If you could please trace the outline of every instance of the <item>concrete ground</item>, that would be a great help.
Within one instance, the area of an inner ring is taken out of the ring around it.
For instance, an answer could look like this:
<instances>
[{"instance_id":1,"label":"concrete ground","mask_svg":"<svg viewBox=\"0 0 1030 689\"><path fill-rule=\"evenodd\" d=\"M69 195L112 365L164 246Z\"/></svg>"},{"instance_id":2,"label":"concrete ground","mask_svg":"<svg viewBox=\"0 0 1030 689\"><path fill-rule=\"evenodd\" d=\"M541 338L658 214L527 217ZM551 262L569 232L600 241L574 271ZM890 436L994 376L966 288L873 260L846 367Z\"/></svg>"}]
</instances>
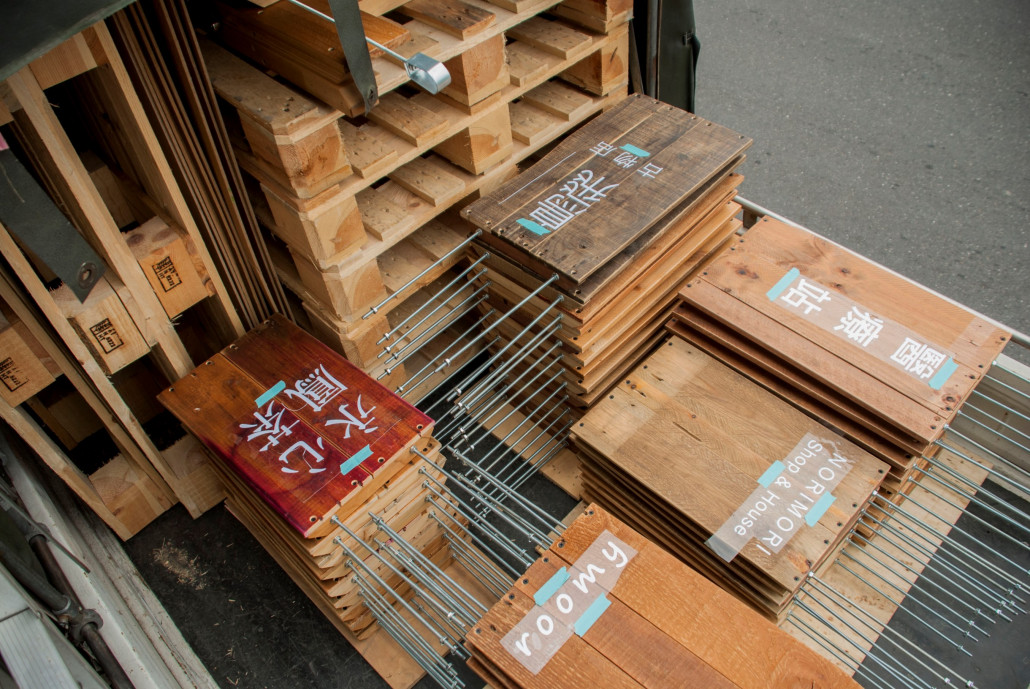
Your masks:
<instances>
[{"instance_id":1,"label":"concrete ground","mask_svg":"<svg viewBox=\"0 0 1030 689\"><path fill-rule=\"evenodd\" d=\"M741 2L694 2L701 43L696 102L696 113L752 137L742 195L1023 332L1030 331L1030 45L1030 5L1024 0L868 0L745 0Z\"/></svg>"}]
</instances>

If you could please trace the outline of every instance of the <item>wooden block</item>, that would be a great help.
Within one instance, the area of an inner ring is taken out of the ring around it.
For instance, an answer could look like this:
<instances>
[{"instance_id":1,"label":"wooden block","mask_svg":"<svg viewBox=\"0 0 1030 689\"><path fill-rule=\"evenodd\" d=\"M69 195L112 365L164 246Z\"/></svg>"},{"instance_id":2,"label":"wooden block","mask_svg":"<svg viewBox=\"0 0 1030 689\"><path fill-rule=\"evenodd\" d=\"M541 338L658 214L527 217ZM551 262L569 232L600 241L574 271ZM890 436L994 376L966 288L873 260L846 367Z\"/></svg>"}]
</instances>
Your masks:
<instances>
[{"instance_id":1,"label":"wooden block","mask_svg":"<svg viewBox=\"0 0 1030 689\"><path fill-rule=\"evenodd\" d=\"M357 127L342 120L339 125L348 152L349 160L354 172L363 178L374 179L381 177L384 172L391 168L397 157L397 147L391 144L397 140L395 136L373 125L364 125Z\"/></svg>"},{"instance_id":2,"label":"wooden block","mask_svg":"<svg viewBox=\"0 0 1030 689\"><path fill-rule=\"evenodd\" d=\"M57 385L34 398L26 402L42 422L59 440L66 449L70 450L91 435L104 428L103 423L89 404L70 384L70 383Z\"/></svg>"},{"instance_id":3,"label":"wooden block","mask_svg":"<svg viewBox=\"0 0 1030 689\"><path fill-rule=\"evenodd\" d=\"M411 0L398 9L402 13L464 40L489 28L494 22L496 18L494 14L478 7L458 0Z\"/></svg>"},{"instance_id":4,"label":"wooden block","mask_svg":"<svg viewBox=\"0 0 1030 689\"><path fill-rule=\"evenodd\" d=\"M389 329L386 316L382 314L375 314L367 319L359 318L349 323L336 318L318 305L304 302L304 309L311 319L312 334L363 370L369 371L379 363L377 356L382 352L382 345L379 341Z\"/></svg>"},{"instance_id":5,"label":"wooden block","mask_svg":"<svg viewBox=\"0 0 1030 689\"><path fill-rule=\"evenodd\" d=\"M115 290L111 276L100 279L84 302L80 302L67 286L63 285L50 293L54 301L87 345L105 372L110 375L150 352L148 344L140 333Z\"/></svg>"},{"instance_id":6,"label":"wooden block","mask_svg":"<svg viewBox=\"0 0 1030 689\"><path fill-rule=\"evenodd\" d=\"M266 130L255 125L248 119L241 119L241 124L252 153L269 166L281 183L303 197L310 197L345 179L352 172L338 124L334 121L296 141L279 140Z\"/></svg>"},{"instance_id":7,"label":"wooden block","mask_svg":"<svg viewBox=\"0 0 1030 689\"><path fill-rule=\"evenodd\" d=\"M593 109L594 102L592 98L581 91L557 81L551 81L541 85L530 91L523 96L522 102L532 106L568 121L582 119L583 115Z\"/></svg>"},{"instance_id":8,"label":"wooden block","mask_svg":"<svg viewBox=\"0 0 1030 689\"><path fill-rule=\"evenodd\" d=\"M169 318L173 318L207 297L209 293L205 283L207 276L198 272L194 258L188 250L184 233L168 225L159 218L154 218L124 235L128 244Z\"/></svg>"},{"instance_id":9,"label":"wooden block","mask_svg":"<svg viewBox=\"0 0 1030 689\"><path fill-rule=\"evenodd\" d=\"M300 278L305 287L335 315L342 320L355 320L365 314L369 308L386 297L386 293L377 263L373 260L366 264L351 268L344 274L331 270L323 271L304 257L291 252Z\"/></svg>"},{"instance_id":10,"label":"wooden block","mask_svg":"<svg viewBox=\"0 0 1030 689\"><path fill-rule=\"evenodd\" d=\"M597 95L606 95L612 88L628 81L629 47L629 37L628 26L619 29L619 37L608 45L585 58L560 74L559 78Z\"/></svg>"},{"instance_id":11,"label":"wooden block","mask_svg":"<svg viewBox=\"0 0 1030 689\"><path fill-rule=\"evenodd\" d=\"M510 156L512 151L512 132L508 108L502 107L475 118L466 130L437 145L433 150L457 165L474 174L480 174L489 168Z\"/></svg>"},{"instance_id":12,"label":"wooden block","mask_svg":"<svg viewBox=\"0 0 1030 689\"><path fill-rule=\"evenodd\" d=\"M323 344L280 317L273 317L163 392L159 399L206 445L216 452L236 476L249 484L262 499L299 534L308 539L323 536L334 528L328 518L338 514L344 520L411 461L410 447L431 430L432 420L375 382Z\"/></svg>"},{"instance_id":13,"label":"wooden block","mask_svg":"<svg viewBox=\"0 0 1030 689\"><path fill-rule=\"evenodd\" d=\"M295 201L285 199L266 185L262 185L262 190L274 220L274 226L269 228L295 251L307 257L321 267L327 267L344 255L359 248L367 239L360 212L354 197L336 188L329 189L305 203L303 209L297 208Z\"/></svg>"},{"instance_id":14,"label":"wooden block","mask_svg":"<svg viewBox=\"0 0 1030 689\"><path fill-rule=\"evenodd\" d=\"M465 190L465 181L449 172L445 164L437 158L429 157L427 158L418 158L390 173L390 179L415 194L436 206L444 205L449 201L453 200Z\"/></svg>"},{"instance_id":15,"label":"wooden block","mask_svg":"<svg viewBox=\"0 0 1030 689\"><path fill-rule=\"evenodd\" d=\"M76 76L96 67L97 63L83 34L79 32L52 49L46 54L30 63L29 67L42 89L46 89Z\"/></svg>"},{"instance_id":16,"label":"wooden block","mask_svg":"<svg viewBox=\"0 0 1030 689\"><path fill-rule=\"evenodd\" d=\"M121 455L117 455L89 477L100 498L107 507L131 534L135 534L158 516L171 507L171 502L146 475L139 472Z\"/></svg>"},{"instance_id":17,"label":"wooden block","mask_svg":"<svg viewBox=\"0 0 1030 689\"><path fill-rule=\"evenodd\" d=\"M5 305L0 304L0 384L0 394L11 407L15 407L41 391L55 379L55 375L48 367L47 362L53 367L54 363L24 325Z\"/></svg>"},{"instance_id":18,"label":"wooden block","mask_svg":"<svg viewBox=\"0 0 1030 689\"><path fill-rule=\"evenodd\" d=\"M162 455L181 481L176 489L176 495L183 503L191 505L191 512L202 513L222 502L226 496L225 488L217 473L211 465L210 455L201 443L192 435L186 435L163 451Z\"/></svg>"},{"instance_id":19,"label":"wooden block","mask_svg":"<svg viewBox=\"0 0 1030 689\"><path fill-rule=\"evenodd\" d=\"M555 55L565 60L571 59L589 49L591 39L589 35L558 22L548 20L541 17L533 17L507 31L508 37L526 44L545 52Z\"/></svg>"},{"instance_id":20,"label":"wooden block","mask_svg":"<svg viewBox=\"0 0 1030 689\"><path fill-rule=\"evenodd\" d=\"M357 195L356 200L361 213L361 219L368 234L379 240L385 240L389 237L406 234L415 226L415 222L404 208L395 204L375 189L367 189Z\"/></svg>"},{"instance_id":21,"label":"wooden block","mask_svg":"<svg viewBox=\"0 0 1030 689\"><path fill-rule=\"evenodd\" d=\"M501 33L466 50L459 55L444 63L451 75L451 85L444 89L443 93L465 105L471 105L479 102L501 89L509 83L509 77L505 49L505 39Z\"/></svg>"},{"instance_id":22,"label":"wooden block","mask_svg":"<svg viewBox=\"0 0 1030 689\"><path fill-rule=\"evenodd\" d=\"M381 97L379 105L368 114L368 118L380 126L416 146L423 146L446 129L448 122L438 114L419 105L413 100L394 92Z\"/></svg>"}]
</instances>

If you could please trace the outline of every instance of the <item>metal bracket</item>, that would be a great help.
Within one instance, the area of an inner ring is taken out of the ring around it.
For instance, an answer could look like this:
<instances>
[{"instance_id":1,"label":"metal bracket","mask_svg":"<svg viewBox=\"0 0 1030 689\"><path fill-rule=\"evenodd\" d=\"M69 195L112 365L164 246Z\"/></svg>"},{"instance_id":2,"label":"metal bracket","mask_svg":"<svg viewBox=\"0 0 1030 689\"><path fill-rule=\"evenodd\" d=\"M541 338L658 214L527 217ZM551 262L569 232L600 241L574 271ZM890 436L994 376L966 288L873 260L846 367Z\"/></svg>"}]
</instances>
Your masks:
<instances>
[{"instance_id":1,"label":"metal bracket","mask_svg":"<svg viewBox=\"0 0 1030 689\"><path fill-rule=\"evenodd\" d=\"M10 149L0 150L0 221L30 251L47 265L73 292L80 301L85 299L107 268L104 262L72 225Z\"/></svg>"},{"instance_id":2,"label":"metal bracket","mask_svg":"<svg viewBox=\"0 0 1030 689\"><path fill-rule=\"evenodd\" d=\"M357 0L329 0L329 5L344 54L350 72L363 100L366 114L379 103L379 93L367 45Z\"/></svg>"}]
</instances>

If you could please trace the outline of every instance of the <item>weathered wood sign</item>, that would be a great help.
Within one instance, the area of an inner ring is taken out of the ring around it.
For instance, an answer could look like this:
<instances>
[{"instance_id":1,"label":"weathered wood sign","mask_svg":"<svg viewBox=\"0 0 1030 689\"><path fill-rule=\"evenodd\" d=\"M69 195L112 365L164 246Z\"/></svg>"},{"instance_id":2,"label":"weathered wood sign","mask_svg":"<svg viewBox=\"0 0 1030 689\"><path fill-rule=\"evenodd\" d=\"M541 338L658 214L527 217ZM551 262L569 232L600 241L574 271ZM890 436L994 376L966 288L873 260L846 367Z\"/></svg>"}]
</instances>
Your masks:
<instances>
[{"instance_id":1,"label":"weathered wood sign","mask_svg":"<svg viewBox=\"0 0 1030 689\"><path fill-rule=\"evenodd\" d=\"M469 665L495 687L628 687L692 687L710 689L781 689L797 687L852 689L859 686L838 669L601 508L592 504L515 584L468 635L466 642L473 654Z\"/></svg>"},{"instance_id":2,"label":"weathered wood sign","mask_svg":"<svg viewBox=\"0 0 1030 689\"><path fill-rule=\"evenodd\" d=\"M919 452L938 437L1011 336L979 316L810 232L766 217L681 292L688 319L715 338L744 355L744 349L754 346L749 360L815 391L822 403L841 407L847 416L867 424L895 444Z\"/></svg>"},{"instance_id":3,"label":"weathered wood sign","mask_svg":"<svg viewBox=\"0 0 1030 689\"><path fill-rule=\"evenodd\" d=\"M333 530L329 520L334 514L343 519L377 489L410 461L409 447L431 430L433 421L317 340L277 315L220 352L158 396L194 435L219 454L228 467L304 537L318 537Z\"/></svg>"},{"instance_id":4,"label":"weathered wood sign","mask_svg":"<svg viewBox=\"0 0 1030 689\"><path fill-rule=\"evenodd\" d=\"M463 211L465 217L485 231L484 240L541 275L559 274L561 286L572 291L720 171L728 172L752 141L726 128L644 96L631 97L570 136L536 165Z\"/></svg>"},{"instance_id":5,"label":"weathered wood sign","mask_svg":"<svg viewBox=\"0 0 1030 689\"><path fill-rule=\"evenodd\" d=\"M646 534L660 541L678 556L757 607L773 620L779 618L807 575L835 552L886 473L887 465L686 342L674 337L621 380L608 396L597 403L573 429L574 443L582 455L585 493Z\"/></svg>"}]
</instances>

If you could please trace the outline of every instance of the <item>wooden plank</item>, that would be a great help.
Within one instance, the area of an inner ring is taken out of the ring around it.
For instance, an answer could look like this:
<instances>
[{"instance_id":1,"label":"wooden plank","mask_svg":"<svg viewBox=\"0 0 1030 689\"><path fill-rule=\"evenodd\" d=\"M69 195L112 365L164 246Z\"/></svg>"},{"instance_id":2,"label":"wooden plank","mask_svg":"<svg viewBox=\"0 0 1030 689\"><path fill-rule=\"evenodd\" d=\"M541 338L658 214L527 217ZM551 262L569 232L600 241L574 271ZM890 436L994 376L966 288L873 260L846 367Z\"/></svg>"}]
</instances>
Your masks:
<instances>
[{"instance_id":1,"label":"wooden plank","mask_svg":"<svg viewBox=\"0 0 1030 689\"><path fill-rule=\"evenodd\" d=\"M414 99L406 98L396 93L390 93L381 97L379 105L368 114L369 119L393 134L418 147L425 146L436 136L447 129L447 120L433 111L419 105Z\"/></svg>"},{"instance_id":2,"label":"wooden plank","mask_svg":"<svg viewBox=\"0 0 1030 689\"><path fill-rule=\"evenodd\" d=\"M391 140L398 137L371 125L364 125L357 127L345 121L341 121L339 125L344 139L349 159L355 173L364 178L375 179L381 177L384 172L391 168L398 155L396 147L391 145Z\"/></svg>"},{"instance_id":3,"label":"wooden plank","mask_svg":"<svg viewBox=\"0 0 1030 689\"><path fill-rule=\"evenodd\" d=\"M551 21L538 16L530 18L507 32L508 37L549 53L556 55L564 59L571 59L583 54L584 47L590 45L590 36L559 22Z\"/></svg>"},{"instance_id":4,"label":"wooden plank","mask_svg":"<svg viewBox=\"0 0 1030 689\"><path fill-rule=\"evenodd\" d=\"M478 7L458 0L411 0L399 8L400 12L462 39L466 39L489 28L494 22L496 18L494 14Z\"/></svg>"},{"instance_id":5,"label":"wooden plank","mask_svg":"<svg viewBox=\"0 0 1030 689\"><path fill-rule=\"evenodd\" d=\"M461 178L450 173L439 159L429 158L419 158L394 171L390 175L390 179L403 187L434 205L441 206L454 199L464 191L465 185Z\"/></svg>"},{"instance_id":6,"label":"wooden plank","mask_svg":"<svg viewBox=\"0 0 1030 689\"><path fill-rule=\"evenodd\" d=\"M332 188L313 198L306 209L298 210L269 186L262 185L261 190L273 219L268 228L290 246L291 250L298 252L320 267L332 265L345 255L359 248L367 239L359 204L361 196L355 198Z\"/></svg>"},{"instance_id":7,"label":"wooden plank","mask_svg":"<svg viewBox=\"0 0 1030 689\"><path fill-rule=\"evenodd\" d=\"M559 78L592 93L602 96L612 88L627 80L629 65L629 36L628 25L619 28L616 33L620 38L585 58L563 72Z\"/></svg>"},{"instance_id":8,"label":"wooden plank","mask_svg":"<svg viewBox=\"0 0 1030 689\"><path fill-rule=\"evenodd\" d=\"M556 81L549 81L523 95L522 102L566 120L580 119L585 111L589 110L592 100L589 96L578 90Z\"/></svg>"},{"instance_id":9,"label":"wooden plank","mask_svg":"<svg viewBox=\"0 0 1030 689\"><path fill-rule=\"evenodd\" d=\"M518 42L512 42L507 49L510 81L513 86L520 87L526 85L538 77L546 71L549 63L547 53L526 43Z\"/></svg>"},{"instance_id":10,"label":"wooden plank","mask_svg":"<svg viewBox=\"0 0 1030 689\"><path fill-rule=\"evenodd\" d=\"M521 101L510 104L510 118L512 137L516 140L528 145L540 145L546 141L554 121L554 116L534 105Z\"/></svg>"},{"instance_id":11,"label":"wooden plank","mask_svg":"<svg viewBox=\"0 0 1030 689\"><path fill-rule=\"evenodd\" d=\"M382 241L387 236L394 236L398 234L404 234L415 227L415 222L406 212L403 208L393 203L374 189L361 191L356 197L358 205L365 228L370 235Z\"/></svg>"},{"instance_id":12,"label":"wooden plank","mask_svg":"<svg viewBox=\"0 0 1030 689\"><path fill-rule=\"evenodd\" d=\"M80 32L51 49L48 53L29 63L29 68L42 88L46 89L63 82L96 67L97 63L84 37Z\"/></svg>"}]
</instances>

